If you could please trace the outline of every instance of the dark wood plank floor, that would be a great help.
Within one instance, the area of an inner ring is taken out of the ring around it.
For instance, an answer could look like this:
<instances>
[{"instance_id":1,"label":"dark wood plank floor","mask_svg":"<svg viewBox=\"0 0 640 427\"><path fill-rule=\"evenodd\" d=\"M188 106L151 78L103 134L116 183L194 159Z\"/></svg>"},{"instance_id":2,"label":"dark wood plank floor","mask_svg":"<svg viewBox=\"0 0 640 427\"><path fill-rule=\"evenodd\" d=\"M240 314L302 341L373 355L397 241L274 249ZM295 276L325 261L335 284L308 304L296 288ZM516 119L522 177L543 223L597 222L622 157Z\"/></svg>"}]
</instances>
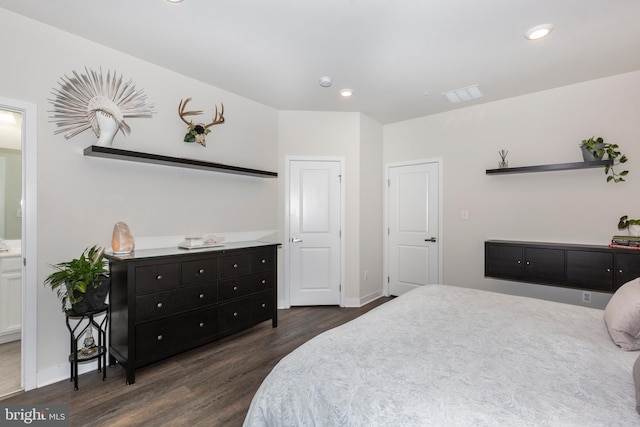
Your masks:
<instances>
[{"instance_id":1,"label":"dark wood plank floor","mask_svg":"<svg viewBox=\"0 0 640 427\"><path fill-rule=\"evenodd\" d=\"M137 370L135 384L125 385L124 369L118 365L109 368L106 381L101 381L101 374L93 372L80 375L79 390L74 392L72 382L64 381L7 398L0 404L40 404L65 403L70 405L71 426L233 426L241 426L253 396L262 381L280 359L300 345L318 334L348 321L391 299L381 298L361 308L317 307L300 307L279 311L278 328L272 328L269 320L246 331L188 352Z\"/></svg>"}]
</instances>

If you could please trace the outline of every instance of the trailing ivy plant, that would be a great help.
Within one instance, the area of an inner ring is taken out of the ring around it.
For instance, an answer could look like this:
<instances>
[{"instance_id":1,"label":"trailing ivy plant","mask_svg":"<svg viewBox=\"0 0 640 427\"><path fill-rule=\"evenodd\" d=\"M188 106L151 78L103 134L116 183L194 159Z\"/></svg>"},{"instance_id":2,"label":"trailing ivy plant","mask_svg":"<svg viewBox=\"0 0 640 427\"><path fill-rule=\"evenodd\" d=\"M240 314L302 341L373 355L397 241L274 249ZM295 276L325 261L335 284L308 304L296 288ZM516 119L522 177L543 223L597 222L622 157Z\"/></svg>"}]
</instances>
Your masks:
<instances>
[{"instance_id":1,"label":"trailing ivy plant","mask_svg":"<svg viewBox=\"0 0 640 427\"><path fill-rule=\"evenodd\" d=\"M618 173L613 168L628 161L627 156L621 153L617 144L606 143L602 137L590 138L582 141L581 146L585 148L594 155L595 158L605 160L611 160L611 164L605 165L604 171L607 176L607 182L613 181L615 183L625 181L624 177L628 175L628 170L624 170Z\"/></svg>"}]
</instances>

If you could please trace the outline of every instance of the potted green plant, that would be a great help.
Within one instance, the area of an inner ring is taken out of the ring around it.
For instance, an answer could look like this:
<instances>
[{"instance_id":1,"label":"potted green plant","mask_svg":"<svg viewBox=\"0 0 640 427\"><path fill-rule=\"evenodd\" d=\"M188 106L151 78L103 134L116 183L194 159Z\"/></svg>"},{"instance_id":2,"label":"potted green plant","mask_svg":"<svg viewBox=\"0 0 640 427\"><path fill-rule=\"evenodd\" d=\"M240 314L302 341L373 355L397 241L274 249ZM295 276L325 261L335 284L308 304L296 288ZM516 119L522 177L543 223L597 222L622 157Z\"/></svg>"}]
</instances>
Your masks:
<instances>
[{"instance_id":1,"label":"potted green plant","mask_svg":"<svg viewBox=\"0 0 640 427\"><path fill-rule=\"evenodd\" d=\"M640 219L628 219L628 215L625 215L620 218L618 225L618 229L622 230L624 229L628 229L630 235L635 236L640 236Z\"/></svg>"},{"instance_id":2,"label":"potted green plant","mask_svg":"<svg viewBox=\"0 0 640 427\"><path fill-rule=\"evenodd\" d=\"M45 279L44 284L48 284L61 300L63 312L83 313L95 310L103 307L110 283L104 263L104 249L97 246L85 249L79 257L69 261L59 263L50 266L56 270Z\"/></svg>"},{"instance_id":3,"label":"potted green plant","mask_svg":"<svg viewBox=\"0 0 640 427\"><path fill-rule=\"evenodd\" d=\"M622 178L628 174L627 170L617 173L615 172L614 167L627 162L628 158L618 150L619 146L616 144L606 143L602 137L592 137L582 141L580 145L583 153L583 158L585 161L604 160L611 160L610 164L605 165L605 173L607 176L607 182L612 181L616 183L626 180Z\"/></svg>"}]
</instances>

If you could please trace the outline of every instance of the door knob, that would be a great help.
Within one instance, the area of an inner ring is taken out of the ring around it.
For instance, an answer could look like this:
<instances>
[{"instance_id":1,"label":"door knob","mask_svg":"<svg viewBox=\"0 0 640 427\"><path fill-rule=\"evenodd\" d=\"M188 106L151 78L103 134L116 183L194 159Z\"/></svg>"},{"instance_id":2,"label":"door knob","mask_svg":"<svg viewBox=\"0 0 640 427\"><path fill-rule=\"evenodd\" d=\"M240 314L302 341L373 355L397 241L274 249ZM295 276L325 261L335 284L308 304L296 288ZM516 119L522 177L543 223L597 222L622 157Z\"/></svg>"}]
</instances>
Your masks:
<instances>
[{"instance_id":1,"label":"door knob","mask_svg":"<svg viewBox=\"0 0 640 427\"><path fill-rule=\"evenodd\" d=\"M293 243L299 243L303 241L302 239L296 238L292 238L291 241Z\"/></svg>"},{"instance_id":2,"label":"door knob","mask_svg":"<svg viewBox=\"0 0 640 427\"><path fill-rule=\"evenodd\" d=\"M424 242L435 242L437 241L436 237L432 237L424 240L426 241Z\"/></svg>"}]
</instances>

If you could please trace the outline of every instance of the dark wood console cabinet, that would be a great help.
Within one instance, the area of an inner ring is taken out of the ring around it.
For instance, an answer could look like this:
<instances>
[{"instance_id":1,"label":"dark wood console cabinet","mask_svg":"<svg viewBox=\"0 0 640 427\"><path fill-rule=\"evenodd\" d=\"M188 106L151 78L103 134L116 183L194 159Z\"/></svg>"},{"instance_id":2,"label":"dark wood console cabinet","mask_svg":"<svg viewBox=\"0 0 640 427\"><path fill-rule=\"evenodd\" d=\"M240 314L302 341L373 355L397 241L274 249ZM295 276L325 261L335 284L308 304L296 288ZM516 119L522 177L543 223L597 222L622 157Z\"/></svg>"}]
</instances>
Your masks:
<instances>
[{"instance_id":1,"label":"dark wood console cabinet","mask_svg":"<svg viewBox=\"0 0 640 427\"><path fill-rule=\"evenodd\" d=\"M607 246L491 240L485 242L485 276L495 278L604 292L614 292L623 284L640 276L640 251L621 248L611 248Z\"/></svg>"},{"instance_id":2,"label":"dark wood console cabinet","mask_svg":"<svg viewBox=\"0 0 640 427\"><path fill-rule=\"evenodd\" d=\"M127 384L135 383L135 369L210 342L270 319L273 327L277 327L277 244L258 242L240 242L212 248L187 250L174 248L142 250L129 255L106 254L110 266L111 280L110 302L111 310L109 350L111 364L118 362L125 367Z\"/></svg>"}]
</instances>

